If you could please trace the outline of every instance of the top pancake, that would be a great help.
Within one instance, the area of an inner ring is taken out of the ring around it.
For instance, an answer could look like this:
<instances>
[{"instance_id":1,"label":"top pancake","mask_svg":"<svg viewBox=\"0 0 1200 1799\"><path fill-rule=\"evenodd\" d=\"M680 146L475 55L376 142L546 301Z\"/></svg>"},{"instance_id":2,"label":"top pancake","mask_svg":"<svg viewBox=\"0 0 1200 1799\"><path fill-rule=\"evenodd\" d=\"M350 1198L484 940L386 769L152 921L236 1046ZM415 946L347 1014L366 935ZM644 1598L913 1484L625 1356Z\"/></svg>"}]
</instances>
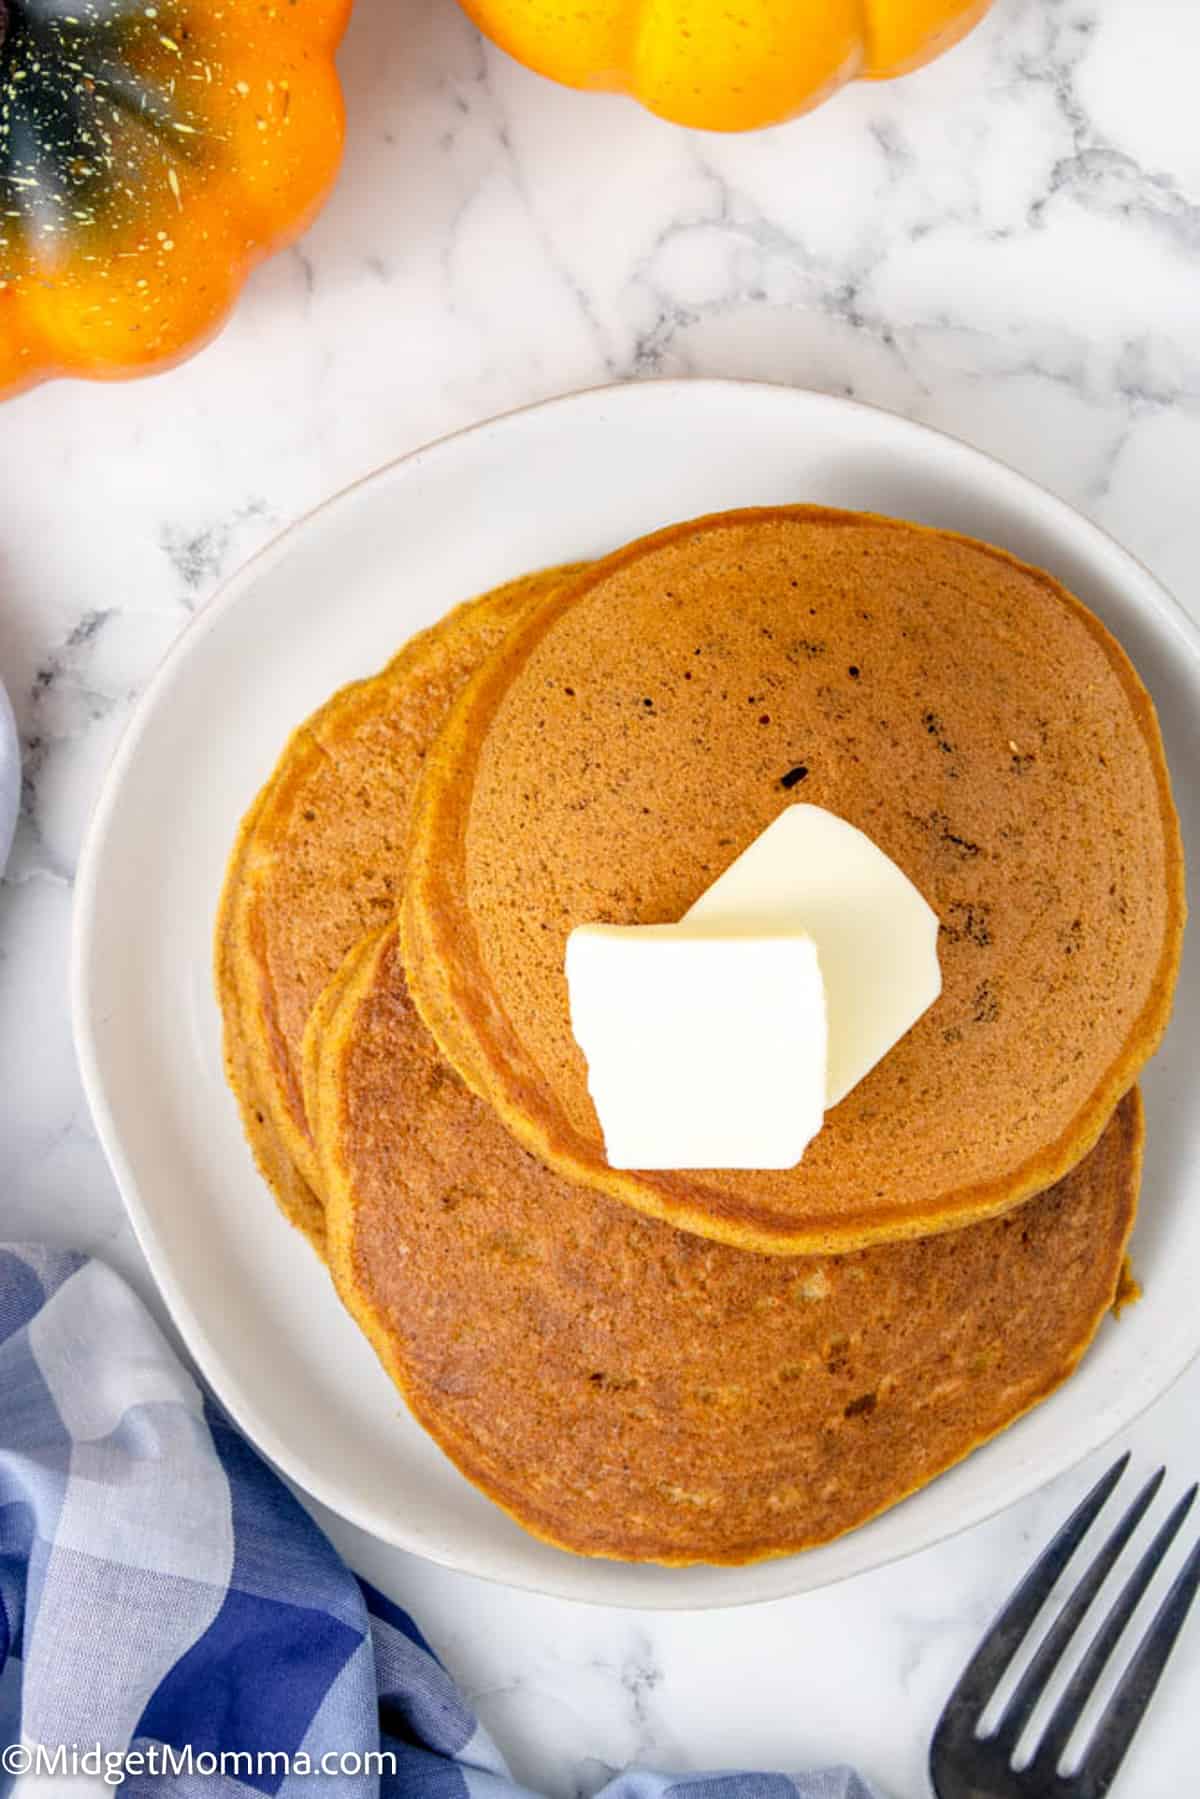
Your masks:
<instances>
[{"instance_id":1,"label":"top pancake","mask_svg":"<svg viewBox=\"0 0 1200 1799\"><path fill-rule=\"evenodd\" d=\"M408 642L380 674L342 688L295 732L243 823L227 872L216 931L216 981L224 1019L226 1066L257 1161L286 1214L321 1248L323 1244L321 1177L303 1104L299 1049L311 1007L350 949L365 933L388 921L398 902L411 797L429 745L463 683L526 610L546 597L569 571L549 570L524 577L460 606Z\"/></svg>"},{"instance_id":2,"label":"top pancake","mask_svg":"<svg viewBox=\"0 0 1200 1799\"><path fill-rule=\"evenodd\" d=\"M883 518L800 507L727 514L668 529L594 565L520 624L463 692L428 763L415 806L402 929L413 997L445 1056L526 1144L562 1172L689 1230L766 1252L816 1252L932 1233L997 1214L1060 1179L1088 1150L1164 1031L1184 921L1182 852L1154 710L1126 656L1097 620L1051 577L975 541ZM609 1169L571 1028L563 963L566 935L579 923L676 921L786 804L817 802L864 830L911 878L941 919L942 998L828 1118L798 1168L780 1172L628 1172Z\"/></svg>"},{"instance_id":3,"label":"top pancake","mask_svg":"<svg viewBox=\"0 0 1200 1799\"><path fill-rule=\"evenodd\" d=\"M493 1114L444 1064L409 999L394 926L358 948L317 1006L306 1040L305 1074L326 1177L331 1269L339 1290L419 1419L469 1478L537 1535L578 1553L669 1563L739 1563L803 1549L852 1528L937 1475L1051 1391L1073 1368L1115 1296L1138 1189L1143 1124L1137 1090L1127 1095L1093 1152L1059 1184L1014 1214L935 1238L827 1258L763 1257L668 1228L603 1195L567 1182L522 1150Z\"/></svg>"}]
</instances>

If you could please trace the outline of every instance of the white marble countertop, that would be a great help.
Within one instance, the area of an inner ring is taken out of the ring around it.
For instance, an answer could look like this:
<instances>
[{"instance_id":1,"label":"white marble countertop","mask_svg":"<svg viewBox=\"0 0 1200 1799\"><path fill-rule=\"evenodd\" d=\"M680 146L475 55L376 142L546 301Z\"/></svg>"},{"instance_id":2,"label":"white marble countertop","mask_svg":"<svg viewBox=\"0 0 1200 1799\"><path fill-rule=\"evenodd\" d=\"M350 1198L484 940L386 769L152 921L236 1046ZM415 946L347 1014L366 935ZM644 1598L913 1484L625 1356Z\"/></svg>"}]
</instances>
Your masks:
<instances>
[{"instance_id":1,"label":"white marble countertop","mask_svg":"<svg viewBox=\"0 0 1200 1799\"><path fill-rule=\"evenodd\" d=\"M684 373L751 376L847 393L946 428L1036 476L1120 536L1200 615L1193 570L1200 548L1200 134L1195 127L1200 10L1192 0L998 0L986 24L947 58L899 84L856 88L794 125L734 140L678 132L616 99L565 93L486 50L450 0L360 0L342 57L351 118L345 177L309 238L258 272L225 335L190 365L151 381L108 388L58 383L0 408L0 666L25 740L25 813L0 898L0 1232L95 1248L151 1290L90 1126L72 1052L65 992L73 874L87 815L116 736L150 671L190 614L250 551L331 490L432 436L522 402L606 380ZM943 1697L993 1607L1088 1478L1084 1469L986 1527L849 1586L751 1611L692 1616L610 1613L512 1593L429 1567L331 1525L355 1564L413 1609L525 1779L554 1796L590 1792L623 1764L792 1767L850 1759L899 1799L925 1795L924 1746ZM1116 1794L1181 1799L1200 1766L1200 1619L1194 1621ZM1139 1468L1166 1459L1180 1481L1200 1473L1200 1367L1129 1433Z\"/></svg>"}]
</instances>

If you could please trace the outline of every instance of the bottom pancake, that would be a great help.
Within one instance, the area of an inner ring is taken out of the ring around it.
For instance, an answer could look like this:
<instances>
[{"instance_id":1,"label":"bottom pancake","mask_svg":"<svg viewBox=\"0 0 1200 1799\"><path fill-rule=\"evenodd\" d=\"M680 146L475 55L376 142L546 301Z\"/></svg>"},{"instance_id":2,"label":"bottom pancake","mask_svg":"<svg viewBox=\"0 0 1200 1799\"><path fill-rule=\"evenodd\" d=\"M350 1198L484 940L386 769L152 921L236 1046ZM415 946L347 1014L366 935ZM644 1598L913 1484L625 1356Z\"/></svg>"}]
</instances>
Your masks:
<instances>
[{"instance_id":1,"label":"bottom pancake","mask_svg":"<svg viewBox=\"0 0 1200 1799\"><path fill-rule=\"evenodd\" d=\"M299 1049L309 1010L352 946L393 912L403 871L403 847L412 792L430 745L462 684L526 611L544 600L570 571L551 569L520 578L460 606L409 640L381 673L342 688L295 731L242 824L226 875L216 932L215 975L225 1029L225 1066L257 1164L285 1213L323 1254L325 1236L320 1173L303 1107Z\"/></svg>"},{"instance_id":2,"label":"bottom pancake","mask_svg":"<svg viewBox=\"0 0 1200 1799\"><path fill-rule=\"evenodd\" d=\"M359 945L316 1007L305 1041L305 1091L323 1167L332 1272L341 1294L418 1419L466 1476L533 1534L576 1553L635 1561L738 1564L813 1547L857 1526L931 1480L1043 1398L1071 1373L1115 1298L1136 1206L1143 1134L1140 1096L1128 1093L1090 1155L1056 1186L1008 1215L949 1234L832 1257L766 1258L676 1231L592 1190L573 1187L524 1150L440 1058L408 995L395 926Z\"/></svg>"},{"instance_id":3,"label":"bottom pancake","mask_svg":"<svg viewBox=\"0 0 1200 1799\"><path fill-rule=\"evenodd\" d=\"M260 1058L251 1051L244 1026L245 1011L240 1002L228 934L218 935L215 959L217 992L224 1014L223 1054L226 1079L238 1103L245 1134L257 1167L286 1218L306 1236L320 1257L324 1258L326 1241L324 1207L321 1197L299 1169L263 1093L259 1071ZM231 868L226 885L237 878L236 870Z\"/></svg>"}]
</instances>

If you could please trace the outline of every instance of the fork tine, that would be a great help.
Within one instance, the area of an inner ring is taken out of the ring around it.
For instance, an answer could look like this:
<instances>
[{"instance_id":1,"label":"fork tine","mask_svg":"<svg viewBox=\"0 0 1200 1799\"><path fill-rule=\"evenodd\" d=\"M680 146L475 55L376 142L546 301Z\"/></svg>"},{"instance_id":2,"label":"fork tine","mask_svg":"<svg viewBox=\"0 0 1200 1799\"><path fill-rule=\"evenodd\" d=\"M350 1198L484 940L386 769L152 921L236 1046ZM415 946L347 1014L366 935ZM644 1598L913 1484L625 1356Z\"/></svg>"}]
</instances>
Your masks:
<instances>
[{"instance_id":1,"label":"fork tine","mask_svg":"<svg viewBox=\"0 0 1200 1799\"><path fill-rule=\"evenodd\" d=\"M1195 1500L1197 1488L1193 1487L1181 1498L1157 1532L1113 1604L1051 1715L1034 1757L1034 1765L1043 1770L1056 1767L1102 1673L1159 1566L1180 1529Z\"/></svg>"},{"instance_id":2,"label":"fork tine","mask_svg":"<svg viewBox=\"0 0 1200 1799\"><path fill-rule=\"evenodd\" d=\"M1127 1451L1101 1478L1073 1512L1010 1597L969 1662L942 1715L935 1736L966 1720L976 1723L1002 1675L1064 1569L1127 1467L1130 1457Z\"/></svg>"},{"instance_id":3,"label":"fork tine","mask_svg":"<svg viewBox=\"0 0 1200 1799\"><path fill-rule=\"evenodd\" d=\"M1200 1585L1200 1544L1198 1540L1168 1592L1108 1704L1078 1773L1086 1799L1102 1799L1109 1789L1153 1695Z\"/></svg>"},{"instance_id":4,"label":"fork tine","mask_svg":"<svg viewBox=\"0 0 1200 1799\"><path fill-rule=\"evenodd\" d=\"M1070 1595L1024 1673L1002 1715L995 1736L996 1744L1012 1754L1049 1680L1108 1575L1161 1486L1166 1469L1160 1468L1134 1499Z\"/></svg>"}]
</instances>

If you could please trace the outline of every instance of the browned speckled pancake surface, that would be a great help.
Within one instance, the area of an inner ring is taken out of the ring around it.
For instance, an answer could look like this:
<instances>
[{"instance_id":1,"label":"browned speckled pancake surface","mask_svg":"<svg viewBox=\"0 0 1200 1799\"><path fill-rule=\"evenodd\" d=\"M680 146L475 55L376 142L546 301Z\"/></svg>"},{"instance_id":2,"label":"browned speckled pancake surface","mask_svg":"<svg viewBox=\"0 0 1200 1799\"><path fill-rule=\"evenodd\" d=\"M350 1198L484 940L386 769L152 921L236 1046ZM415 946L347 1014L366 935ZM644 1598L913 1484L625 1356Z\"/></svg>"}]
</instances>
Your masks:
<instances>
[{"instance_id":1,"label":"browned speckled pancake surface","mask_svg":"<svg viewBox=\"0 0 1200 1799\"><path fill-rule=\"evenodd\" d=\"M1004 1217L933 1238L826 1258L764 1257L676 1231L600 1193L568 1183L527 1153L443 1061L409 1000L394 927L359 947L318 1007L306 1044L306 1073L325 1170L332 1270L340 1290L418 1418L470 1479L534 1533L577 1553L670 1563L741 1562L816 1545L852 1528L925 1483L1050 1392L1071 1371L1115 1297L1136 1202L1142 1134L1140 1098L1130 1091L1090 1155L1055 1188Z\"/></svg>"},{"instance_id":2,"label":"browned speckled pancake surface","mask_svg":"<svg viewBox=\"0 0 1200 1799\"><path fill-rule=\"evenodd\" d=\"M301 1092L300 1044L311 1007L354 943L390 917L398 901L411 796L428 746L461 685L518 619L561 581L564 571L551 570L520 579L457 608L411 640L381 673L340 690L295 732L242 826L227 874L216 931L216 981L225 1024L226 1067L256 1159L286 1214L321 1248L324 1235L320 1180Z\"/></svg>"},{"instance_id":3,"label":"browned speckled pancake surface","mask_svg":"<svg viewBox=\"0 0 1200 1799\"><path fill-rule=\"evenodd\" d=\"M446 1057L533 1150L566 1174L709 1237L777 1253L839 1249L927 1234L998 1214L1058 1180L1092 1145L1166 1027L1185 913L1181 848L1153 706L1124 653L1094 617L1053 579L984 544L893 520L800 507L730 514L672 528L595 565L520 624L464 691L432 753L416 802L403 925L414 998ZM944 995L837 1109L795 1170L621 1173L608 1168L569 1014L563 962L567 933L579 922L651 923L676 920L787 804L816 802L861 828L901 866L940 916Z\"/></svg>"}]
</instances>

